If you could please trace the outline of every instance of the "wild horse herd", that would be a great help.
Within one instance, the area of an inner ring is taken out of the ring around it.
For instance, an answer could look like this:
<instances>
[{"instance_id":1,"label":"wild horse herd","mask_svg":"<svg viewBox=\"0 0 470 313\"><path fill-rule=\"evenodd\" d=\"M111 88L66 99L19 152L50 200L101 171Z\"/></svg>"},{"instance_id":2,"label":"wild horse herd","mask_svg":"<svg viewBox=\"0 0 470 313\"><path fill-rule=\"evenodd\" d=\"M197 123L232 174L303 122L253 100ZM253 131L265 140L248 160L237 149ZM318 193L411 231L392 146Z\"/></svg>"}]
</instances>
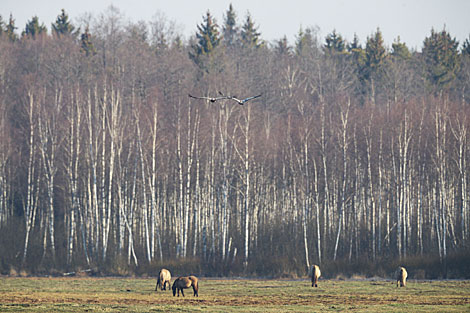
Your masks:
<instances>
[{"instance_id":1,"label":"wild horse herd","mask_svg":"<svg viewBox=\"0 0 470 313\"><path fill-rule=\"evenodd\" d=\"M184 293L183 289L193 288L193 295L198 297L198 278L192 275L188 276L182 276L175 279L171 288L174 296L178 295L179 298L180 292L184 298ZM165 269L161 269L159 273L155 290L156 292L160 286L161 291L166 290L167 284L169 289L171 285L171 274L169 270ZM397 286L406 287L407 272L404 267L400 267L397 269L396 276ZM311 275L312 287L318 287L318 281L321 275L320 269L318 265L312 265L310 269Z\"/></svg>"}]
</instances>

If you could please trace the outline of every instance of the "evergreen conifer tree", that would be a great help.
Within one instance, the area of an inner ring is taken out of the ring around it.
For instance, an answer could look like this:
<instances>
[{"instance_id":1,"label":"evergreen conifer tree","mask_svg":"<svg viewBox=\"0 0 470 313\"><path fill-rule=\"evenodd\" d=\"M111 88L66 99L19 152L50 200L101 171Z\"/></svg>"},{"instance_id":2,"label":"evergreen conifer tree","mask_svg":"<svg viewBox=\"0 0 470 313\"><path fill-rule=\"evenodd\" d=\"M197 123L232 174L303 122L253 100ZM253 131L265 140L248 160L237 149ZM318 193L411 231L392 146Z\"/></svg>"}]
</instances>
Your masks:
<instances>
[{"instance_id":1,"label":"evergreen conifer tree","mask_svg":"<svg viewBox=\"0 0 470 313\"><path fill-rule=\"evenodd\" d=\"M381 31L377 27L377 31L372 36L367 38L365 53L365 60L364 65L360 72L360 78L367 86L369 96L372 103L376 103L377 87L380 87L381 83L380 82L384 79L384 75L386 71L387 57L388 57Z\"/></svg>"},{"instance_id":2,"label":"evergreen conifer tree","mask_svg":"<svg viewBox=\"0 0 470 313\"><path fill-rule=\"evenodd\" d=\"M260 38L260 34L255 26L254 22L252 19L250 14L248 13L244 24L242 27L241 34L241 38L243 46L247 48L258 48L263 45L263 43Z\"/></svg>"},{"instance_id":3,"label":"evergreen conifer tree","mask_svg":"<svg viewBox=\"0 0 470 313\"><path fill-rule=\"evenodd\" d=\"M346 52L346 43L345 41L340 34L336 33L335 29L331 34L327 35L325 45L324 47L326 51L330 54L342 54Z\"/></svg>"},{"instance_id":4,"label":"evergreen conifer tree","mask_svg":"<svg viewBox=\"0 0 470 313\"><path fill-rule=\"evenodd\" d=\"M197 43L192 46L193 52L189 54L193 60L197 60L199 56L204 55L208 55L219 45L220 41L220 37L216 20L212 16L208 10L204 18L203 23L197 26L198 31L196 34Z\"/></svg>"},{"instance_id":5,"label":"evergreen conifer tree","mask_svg":"<svg viewBox=\"0 0 470 313\"><path fill-rule=\"evenodd\" d=\"M18 38L17 33L16 35L15 31L17 28L15 25L15 21L13 18L12 14L10 14L9 22L5 29L6 36L11 40L9 41L16 41Z\"/></svg>"},{"instance_id":6,"label":"evergreen conifer tree","mask_svg":"<svg viewBox=\"0 0 470 313\"><path fill-rule=\"evenodd\" d=\"M46 34L47 30L44 24L40 24L37 16L35 16L29 21L28 21L22 34L23 38L27 36L33 38L33 39L42 34Z\"/></svg>"},{"instance_id":7,"label":"evergreen conifer tree","mask_svg":"<svg viewBox=\"0 0 470 313\"><path fill-rule=\"evenodd\" d=\"M355 91L359 97L363 97L366 93L366 69L365 65L366 61L366 55L365 50L362 46L357 35L358 34L354 34L353 40L347 45L347 49L349 53L349 58L354 68L354 75L356 76L357 80L354 86Z\"/></svg>"},{"instance_id":8,"label":"evergreen conifer tree","mask_svg":"<svg viewBox=\"0 0 470 313\"><path fill-rule=\"evenodd\" d=\"M387 52L384 45L384 41L380 29L376 29L378 30L370 37L368 37L366 45L365 54L365 70L366 78L369 79L374 76L378 75L379 73L385 69L386 60L387 56Z\"/></svg>"},{"instance_id":9,"label":"evergreen conifer tree","mask_svg":"<svg viewBox=\"0 0 470 313\"><path fill-rule=\"evenodd\" d=\"M366 55L365 57L365 52L360 43L357 34L354 34L354 37L352 42L348 44L347 49L348 51L351 55L354 61L357 65L360 68L364 67L365 63Z\"/></svg>"},{"instance_id":10,"label":"evergreen conifer tree","mask_svg":"<svg viewBox=\"0 0 470 313\"><path fill-rule=\"evenodd\" d=\"M225 16L223 30L223 37L225 45L231 47L235 45L238 39L239 34L239 30L237 26L236 17L236 13L233 8L232 4L230 4Z\"/></svg>"},{"instance_id":11,"label":"evergreen conifer tree","mask_svg":"<svg viewBox=\"0 0 470 313\"><path fill-rule=\"evenodd\" d=\"M62 9L61 14L57 16L56 22L52 24L52 29L57 36L65 35L69 35L73 33L75 29L75 28L71 23L67 14L66 14L64 9Z\"/></svg>"},{"instance_id":12,"label":"evergreen conifer tree","mask_svg":"<svg viewBox=\"0 0 470 313\"><path fill-rule=\"evenodd\" d=\"M91 34L90 34L88 26L85 28L85 32L81 35L80 43L81 42L80 46L80 50L87 56L93 55L97 52L96 51L91 40Z\"/></svg>"},{"instance_id":13,"label":"evergreen conifer tree","mask_svg":"<svg viewBox=\"0 0 470 313\"><path fill-rule=\"evenodd\" d=\"M462 55L466 56L470 56L470 37L468 38L464 41L464 42L462 46L462 50L461 51Z\"/></svg>"},{"instance_id":14,"label":"evergreen conifer tree","mask_svg":"<svg viewBox=\"0 0 470 313\"><path fill-rule=\"evenodd\" d=\"M277 41L277 43L275 47L275 50L276 54L281 55L290 55L291 53L291 48L288 44L288 41L286 36L284 36L284 37Z\"/></svg>"},{"instance_id":15,"label":"evergreen conifer tree","mask_svg":"<svg viewBox=\"0 0 470 313\"><path fill-rule=\"evenodd\" d=\"M304 32L302 28L301 27L298 34L296 37L295 50L295 54L300 56L305 55L306 55L312 51L316 46L316 40L313 35L314 31L310 28L307 28Z\"/></svg>"},{"instance_id":16,"label":"evergreen conifer tree","mask_svg":"<svg viewBox=\"0 0 470 313\"><path fill-rule=\"evenodd\" d=\"M408 48L405 43L400 42L400 38L398 35L398 38L392 44L392 50L391 55L394 57L398 57L402 59L407 59L411 58L411 54Z\"/></svg>"},{"instance_id":17,"label":"evergreen conifer tree","mask_svg":"<svg viewBox=\"0 0 470 313\"><path fill-rule=\"evenodd\" d=\"M422 53L426 69L426 78L429 84L431 85L435 92L440 92L447 88L454 81L459 70L460 63L458 49L459 42L455 38L451 38L450 34L445 29L440 32L436 32L432 28L430 37L425 38Z\"/></svg>"}]
</instances>

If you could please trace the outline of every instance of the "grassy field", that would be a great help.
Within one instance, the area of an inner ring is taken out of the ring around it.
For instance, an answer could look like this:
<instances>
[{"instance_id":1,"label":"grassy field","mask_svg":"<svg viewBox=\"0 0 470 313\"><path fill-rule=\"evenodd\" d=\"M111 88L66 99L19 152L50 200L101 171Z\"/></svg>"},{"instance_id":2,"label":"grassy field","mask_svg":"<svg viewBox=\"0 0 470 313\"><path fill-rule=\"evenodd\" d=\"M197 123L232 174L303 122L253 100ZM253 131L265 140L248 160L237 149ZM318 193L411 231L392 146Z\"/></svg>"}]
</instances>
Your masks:
<instances>
[{"instance_id":1,"label":"grassy field","mask_svg":"<svg viewBox=\"0 0 470 313\"><path fill-rule=\"evenodd\" d=\"M288 280L200 279L199 286L199 297L193 297L192 289L187 289L184 297L173 297L171 291L154 291L156 279L127 278L20 278L2 277L0 281L0 312L14 312L18 311L37 312L170 312L228 312L232 311L251 312L318 312L322 311L374 312L470 312L470 281L409 281L406 288L397 288L391 281L321 280L318 288L312 288L308 280Z\"/></svg>"}]
</instances>

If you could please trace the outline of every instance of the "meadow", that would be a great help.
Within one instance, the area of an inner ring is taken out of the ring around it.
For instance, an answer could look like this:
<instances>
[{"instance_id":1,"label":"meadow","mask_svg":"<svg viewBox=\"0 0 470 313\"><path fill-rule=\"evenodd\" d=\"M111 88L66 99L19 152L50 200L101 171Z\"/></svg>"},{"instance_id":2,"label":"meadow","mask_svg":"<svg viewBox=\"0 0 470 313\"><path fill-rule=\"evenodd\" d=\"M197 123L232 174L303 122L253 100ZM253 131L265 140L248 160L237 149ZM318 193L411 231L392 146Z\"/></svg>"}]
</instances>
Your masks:
<instances>
[{"instance_id":1,"label":"meadow","mask_svg":"<svg viewBox=\"0 0 470 313\"><path fill-rule=\"evenodd\" d=\"M196 312L321 312L327 311L334 312L342 311L355 312L457 312L470 311L470 281L448 280L431 281L409 280L406 288L399 288L390 280L377 279L373 280L320 280L318 288L312 288L310 280L226 279L200 278L199 287L199 297L194 297L191 289L187 289L184 297L174 297L171 291L155 291L156 278L125 278L55 277L51 278L27 277L0 277L0 312L159 312Z\"/></svg>"}]
</instances>

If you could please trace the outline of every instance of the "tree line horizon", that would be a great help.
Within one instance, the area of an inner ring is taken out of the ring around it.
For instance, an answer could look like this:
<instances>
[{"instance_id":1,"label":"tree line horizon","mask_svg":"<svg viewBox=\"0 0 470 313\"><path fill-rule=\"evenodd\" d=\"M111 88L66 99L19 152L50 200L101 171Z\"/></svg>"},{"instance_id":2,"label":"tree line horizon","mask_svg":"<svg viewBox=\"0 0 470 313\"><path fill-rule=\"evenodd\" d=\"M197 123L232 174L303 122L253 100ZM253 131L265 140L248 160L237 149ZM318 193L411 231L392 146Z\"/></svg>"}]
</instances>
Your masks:
<instances>
[{"instance_id":1,"label":"tree line horizon","mask_svg":"<svg viewBox=\"0 0 470 313\"><path fill-rule=\"evenodd\" d=\"M0 270L5 274L12 268L36 272L97 266L112 273L118 266L132 269L151 264L192 260L213 273L276 273L280 270L300 273L311 265L340 260L377 262L385 258L403 262L410 257L436 256L444 265L449 255L468 251L470 231L469 143L470 36L462 45L445 30L434 31L424 39L422 52L412 51L397 38L390 49L385 46L380 29L367 38L364 48L357 37L348 43L336 30L321 39L316 28L301 29L292 47L285 37L271 44L263 40L250 13L241 25L231 4L220 27L208 10L193 36L185 42L163 15L150 22L126 22L118 8L112 7L96 18L90 17L84 29L74 26L64 9L51 26L51 35L35 16L18 37L12 16L8 25L0 18ZM201 96L216 96L219 92L236 96L264 95L242 106L224 100L213 103L187 97L189 93Z\"/></svg>"},{"instance_id":2,"label":"tree line horizon","mask_svg":"<svg viewBox=\"0 0 470 313\"><path fill-rule=\"evenodd\" d=\"M11 13L6 21L0 13L0 32L4 34L12 40L17 40L26 36L34 36L39 33L45 35L49 32L47 26L43 23L41 23L37 15L33 15L31 19L26 22L23 30L18 34L18 27L13 13ZM70 20L66 10L62 9L55 22L51 24L50 31L51 35L67 32L71 33L75 36L80 36L87 33L86 29L93 23L97 22L92 20L96 18L92 13L83 14L78 17L80 27L76 28ZM159 27L166 27L168 31L177 36L179 40L183 40L184 36L178 31L177 21L168 19L163 11L157 11L150 21L140 20L134 24L147 24L159 28L155 25L160 23ZM227 31L224 35L228 35L233 27L238 23L237 19L238 15L231 3L223 18L225 23L224 27L228 27ZM349 42L340 35L335 28L325 38L327 43L337 36L339 36L339 40L348 45L360 44L359 38L355 32L353 40ZM257 36L262 35L258 31L259 26L257 27L251 13L247 11L242 27L256 32ZM288 44L287 36L285 35L278 39L275 39L269 42L260 38L262 43L274 46ZM124 23L125 16L118 7L111 4L106 11L116 11ZM209 15L212 22L218 27L216 20L208 9L203 17L204 21ZM461 47L462 50L468 49L470 34L469 32L469 37L464 40ZM318 32L320 26L307 26L306 30ZM305 31L301 25L295 39L299 39ZM406 42L402 42L399 34L392 44L407 44ZM103 17L106 13L102 12L99 17ZM373 30L366 40L374 34ZM436 32L433 26L430 32ZM446 30L445 24L442 31ZM134 23L127 20L126 23ZM191 40L194 34L188 39ZM377 27L378 32L381 27ZM201 25L196 26L198 29ZM82 26L85 30L81 30ZM457 42L455 38L452 39ZM69 29L65 28L72 27Z\"/></svg>"}]
</instances>

